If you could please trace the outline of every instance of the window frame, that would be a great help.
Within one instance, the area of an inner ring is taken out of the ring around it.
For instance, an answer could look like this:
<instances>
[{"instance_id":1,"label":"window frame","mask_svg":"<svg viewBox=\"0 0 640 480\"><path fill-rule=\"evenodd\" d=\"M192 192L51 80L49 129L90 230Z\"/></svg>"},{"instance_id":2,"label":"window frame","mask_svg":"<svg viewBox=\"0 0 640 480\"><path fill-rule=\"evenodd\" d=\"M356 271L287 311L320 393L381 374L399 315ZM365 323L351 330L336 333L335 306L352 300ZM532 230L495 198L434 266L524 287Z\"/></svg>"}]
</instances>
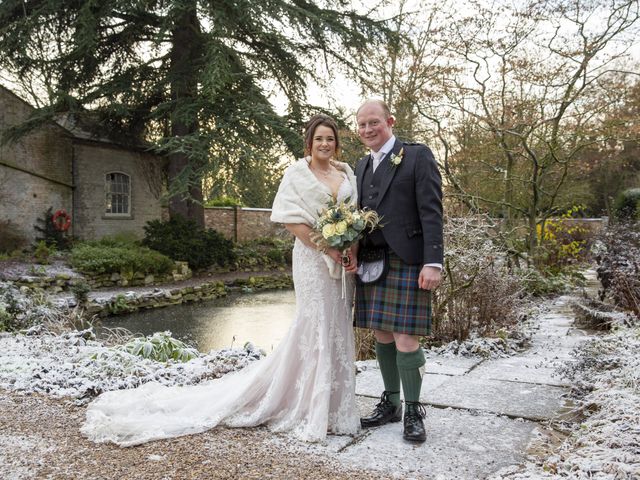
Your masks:
<instances>
[{"instance_id":1,"label":"window frame","mask_svg":"<svg viewBox=\"0 0 640 480\"><path fill-rule=\"evenodd\" d=\"M104 217L113 218L132 218L132 200L131 175L121 171L114 170L104 173L104 195L103 200L105 203L103 213ZM113 195L126 195L128 199L127 206L127 212L123 213L107 212L107 196L111 196L111 203L113 206ZM109 176L114 174L121 175L127 179L127 192L121 193L114 193L106 188L115 182L109 181Z\"/></svg>"}]
</instances>

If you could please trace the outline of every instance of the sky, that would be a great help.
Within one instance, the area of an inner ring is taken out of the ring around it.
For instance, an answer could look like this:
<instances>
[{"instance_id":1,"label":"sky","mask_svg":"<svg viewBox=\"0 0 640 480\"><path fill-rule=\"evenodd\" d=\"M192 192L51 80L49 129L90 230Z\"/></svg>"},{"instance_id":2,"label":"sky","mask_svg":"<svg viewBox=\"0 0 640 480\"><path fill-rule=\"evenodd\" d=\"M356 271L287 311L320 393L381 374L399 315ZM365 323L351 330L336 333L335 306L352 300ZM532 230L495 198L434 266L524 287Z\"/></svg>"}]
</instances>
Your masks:
<instances>
[{"instance_id":1,"label":"sky","mask_svg":"<svg viewBox=\"0 0 640 480\"><path fill-rule=\"evenodd\" d=\"M330 109L340 107L347 112L354 112L365 98L359 85L353 80L346 77L337 67L328 73L323 64L319 63L317 70L320 76L324 77L331 76L331 80L326 87L310 81L308 87L308 99L311 104ZM424 13L424 8L420 9L419 4L436 5L442 9L442 15L443 19L469 14L469 1L458 2L427 0L407 0L406 11L418 16ZM636 37L635 43L629 48L629 54L635 66L630 63L627 67L631 69L637 69L640 62L640 38ZM394 1L383 2L379 14L379 18L390 18L397 10L399 2ZM520 0L509 1L505 0L479 0L486 6L505 4L519 5L524 2ZM280 113L286 113L286 100L276 95L272 98L274 104ZM592 27L601 27L606 18L595 15L591 18ZM360 0L360 9L371 6L377 3L382 3L377 0ZM614 42L611 48L616 48L619 46ZM510 19L505 18L505 23Z\"/></svg>"}]
</instances>

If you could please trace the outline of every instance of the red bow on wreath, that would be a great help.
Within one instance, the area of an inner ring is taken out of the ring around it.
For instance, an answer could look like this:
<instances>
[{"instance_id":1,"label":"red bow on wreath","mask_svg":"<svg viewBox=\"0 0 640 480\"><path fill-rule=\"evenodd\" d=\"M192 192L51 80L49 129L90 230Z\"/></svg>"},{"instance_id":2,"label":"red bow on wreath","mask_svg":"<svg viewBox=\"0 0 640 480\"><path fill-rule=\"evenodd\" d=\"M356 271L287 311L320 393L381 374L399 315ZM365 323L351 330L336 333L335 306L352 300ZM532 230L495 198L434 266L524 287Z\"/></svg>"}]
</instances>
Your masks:
<instances>
[{"instance_id":1,"label":"red bow on wreath","mask_svg":"<svg viewBox=\"0 0 640 480\"><path fill-rule=\"evenodd\" d=\"M63 209L56 211L52 216L52 221L54 226L58 231L65 232L70 228L71 224L71 216Z\"/></svg>"}]
</instances>

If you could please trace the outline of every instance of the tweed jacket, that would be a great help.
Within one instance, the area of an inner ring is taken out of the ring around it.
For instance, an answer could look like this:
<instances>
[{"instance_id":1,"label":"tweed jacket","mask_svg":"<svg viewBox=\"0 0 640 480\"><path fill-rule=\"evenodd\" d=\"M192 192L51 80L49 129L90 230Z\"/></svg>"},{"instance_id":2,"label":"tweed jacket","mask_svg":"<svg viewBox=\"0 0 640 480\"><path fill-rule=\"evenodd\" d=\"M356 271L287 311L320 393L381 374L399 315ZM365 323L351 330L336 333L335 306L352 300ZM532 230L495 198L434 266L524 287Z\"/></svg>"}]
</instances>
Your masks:
<instances>
[{"instance_id":1,"label":"tweed jacket","mask_svg":"<svg viewBox=\"0 0 640 480\"><path fill-rule=\"evenodd\" d=\"M431 150L423 144L404 143L396 139L393 149L385 157L377 168L382 170L383 175L374 209L382 216L382 233L390 249L407 264L443 263L443 215L441 177ZM357 187L360 207L363 193L363 179L365 171L373 161L370 154L360 159L356 167Z\"/></svg>"}]
</instances>

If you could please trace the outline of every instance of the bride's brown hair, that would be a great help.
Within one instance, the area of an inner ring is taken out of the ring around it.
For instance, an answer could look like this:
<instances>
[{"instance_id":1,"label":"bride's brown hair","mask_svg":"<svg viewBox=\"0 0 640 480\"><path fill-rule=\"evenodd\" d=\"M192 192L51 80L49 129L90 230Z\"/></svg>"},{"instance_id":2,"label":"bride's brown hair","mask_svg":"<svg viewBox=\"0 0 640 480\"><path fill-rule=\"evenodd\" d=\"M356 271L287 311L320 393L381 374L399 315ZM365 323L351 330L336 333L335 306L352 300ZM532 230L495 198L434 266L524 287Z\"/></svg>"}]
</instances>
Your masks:
<instances>
[{"instance_id":1,"label":"bride's brown hair","mask_svg":"<svg viewBox=\"0 0 640 480\"><path fill-rule=\"evenodd\" d=\"M336 143L336 156L340 147L340 142L338 132L338 127L335 121L329 116L322 114L313 115L306 124L304 130L304 135L305 155L311 154L311 148L315 131L320 126L325 126L332 129L333 131Z\"/></svg>"}]
</instances>

